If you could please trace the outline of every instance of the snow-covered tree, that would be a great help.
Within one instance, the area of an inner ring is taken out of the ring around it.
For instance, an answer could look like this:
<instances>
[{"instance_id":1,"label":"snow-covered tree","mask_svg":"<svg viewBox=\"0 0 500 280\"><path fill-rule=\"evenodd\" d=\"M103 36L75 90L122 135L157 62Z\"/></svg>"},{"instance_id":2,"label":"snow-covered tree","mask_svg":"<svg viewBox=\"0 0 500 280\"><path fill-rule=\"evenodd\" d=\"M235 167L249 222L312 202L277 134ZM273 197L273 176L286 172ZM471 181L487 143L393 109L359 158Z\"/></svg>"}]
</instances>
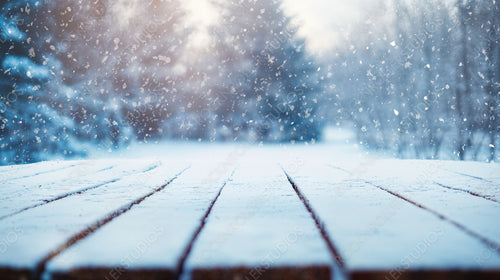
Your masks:
<instances>
[{"instance_id":1,"label":"snow-covered tree","mask_svg":"<svg viewBox=\"0 0 500 280\"><path fill-rule=\"evenodd\" d=\"M40 51L40 41L46 34L44 29L38 27L38 11L42 6L47 4L46 1L8 1L0 4L0 19L1 45L0 59L2 71L0 78L0 163L4 164L13 163L24 163L36 161L48 158L50 154L55 153L68 156L74 155L74 149L70 146L70 141L74 124L72 119L64 116L54 104L50 91L45 83L54 76L50 66L51 59Z\"/></svg>"},{"instance_id":2,"label":"snow-covered tree","mask_svg":"<svg viewBox=\"0 0 500 280\"><path fill-rule=\"evenodd\" d=\"M396 155L402 157L437 158L443 155L448 158L465 159L478 159L479 154L488 154L489 161L494 159L499 140L498 129L498 83L496 77L498 39L498 2L463 0L450 3L434 0L419 1L413 0L396 0L378 10L370 10L369 18L354 27L354 34L347 41L348 47L340 49L332 59L333 82L335 86L334 92L342 102L339 109L342 119L353 122L357 130L360 143L369 148L390 150Z\"/></svg>"},{"instance_id":3,"label":"snow-covered tree","mask_svg":"<svg viewBox=\"0 0 500 280\"><path fill-rule=\"evenodd\" d=\"M183 13L177 0L127 1L114 1L102 0L85 2L87 3L62 1L53 4L53 9L59 29L56 34L61 47L57 52L64 64L63 84L77 93L78 97L74 105L71 109L71 113L80 125L77 135L84 140L95 140L103 147L115 147L134 138L144 139L163 136L169 133L162 131L162 125L176 110L175 102L178 91L179 78L182 74L182 65L178 62L182 55L184 41L188 31L181 23Z\"/></svg>"},{"instance_id":4,"label":"snow-covered tree","mask_svg":"<svg viewBox=\"0 0 500 280\"><path fill-rule=\"evenodd\" d=\"M281 9L281 1L242 0L229 2L224 1L216 2L221 12L219 21L212 31L215 35L214 52L220 64L217 70L220 74L215 86L211 90L212 94L218 96L215 107L217 126L225 130L235 139L240 138L261 141L313 141L319 138L323 120L317 114L318 101L321 85L320 71L313 58L307 54L304 44L296 35L296 31L291 24L291 19L285 15Z\"/></svg>"}]
</instances>

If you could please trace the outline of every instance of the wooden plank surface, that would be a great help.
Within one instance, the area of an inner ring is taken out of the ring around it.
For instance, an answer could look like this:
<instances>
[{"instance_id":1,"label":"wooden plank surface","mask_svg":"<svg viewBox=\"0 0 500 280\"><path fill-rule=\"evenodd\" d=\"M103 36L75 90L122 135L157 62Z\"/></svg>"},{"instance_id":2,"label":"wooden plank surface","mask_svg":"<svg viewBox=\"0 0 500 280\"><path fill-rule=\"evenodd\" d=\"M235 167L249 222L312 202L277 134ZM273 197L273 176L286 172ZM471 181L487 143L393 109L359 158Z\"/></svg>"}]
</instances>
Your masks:
<instances>
[{"instance_id":1,"label":"wooden plank surface","mask_svg":"<svg viewBox=\"0 0 500 280\"><path fill-rule=\"evenodd\" d=\"M46 174L38 176L36 180L28 179L10 180L1 184L0 191L0 195L3 199L0 202L0 220L17 213L32 208L72 195L115 182L128 175L135 173L139 173L148 171L158 167L160 162L154 161L136 161L134 165L130 165L125 162L114 161L116 165L112 165L110 161L89 161L57 172L57 177L52 174Z\"/></svg>"},{"instance_id":2,"label":"wooden plank surface","mask_svg":"<svg viewBox=\"0 0 500 280\"><path fill-rule=\"evenodd\" d=\"M400 161L388 169L385 161L381 161L360 172L354 170L353 174L381 188L407 199L441 218L446 219L485 242L500 253L500 222L494 223L500 216L500 203L487 199L488 195L500 191L500 185L483 182L483 191L486 198L456 189L452 189L457 185L450 183L450 188L443 187L435 182L451 181L450 178L457 178L460 182L469 181L476 183L477 179L458 174L450 174L434 170L440 166L439 162L429 165L422 161ZM415 172L403 174L407 170L412 170Z\"/></svg>"},{"instance_id":3,"label":"wooden plank surface","mask_svg":"<svg viewBox=\"0 0 500 280\"><path fill-rule=\"evenodd\" d=\"M9 217L0 222L0 240L10 240L3 249L0 255L0 275L7 271L11 271L13 276L18 270L21 274L28 270L35 273L38 269L42 269L46 261L59 251L63 250L68 246L96 230L104 223L127 210L138 198L154 191L157 187L167 183L186 167L179 165L170 166L164 163L159 168L146 172L125 177L121 180L81 194L68 197ZM128 164L134 164L133 160Z\"/></svg>"},{"instance_id":4,"label":"wooden plank surface","mask_svg":"<svg viewBox=\"0 0 500 280\"><path fill-rule=\"evenodd\" d=\"M14 180L35 178L38 176L48 174L55 174L62 170L76 166L85 162L83 161L52 161L48 162L42 162L26 165L22 165L0 166L0 182L4 182Z\"/></svg>"},{"instance_id":5,"label":"wooden plank surface","mask_svg":"<svg viewBox=\"0 0 500 280\"><path fill-rule=\"evenodd\" d=\"M179 275L184 256L207 211L221 189L229 178L234 167L222 169L222 173L214 176L211 162L206 163L195 163L164 190L148 198L128 212L104 226L99 231L71 247L48 263L46 272L54 279L111 279L115 277L126 279L174 279Z\"/></svg>"},{"instance_id":6,"label":"wooden plank surface","mask_svg":"<svg viewBox=\"0 0 500 280\"><path fill-rule=\"evenodd\" d=\"M490 176L487 174L478 174L484 177L477 177L473 175L468 175L473 173L469 172L469 174L463 173L458 173L446 170L448 176L440 176L433 179L433 182L444 188L451 190L460 191L498 203L500 203L500 183L500 177ZM500 167L496 171L500 175Z\"/></svg>"},{"instance_id":7,"label":"wooden plank surface","mask_svg":"<svg viewBox=\"0 0 500 280\"><path fill-rule=\"evenodd\" d=\"M29 197L24 194L31 194L39 189L49 189L60 184L68 183L72 184L75 178L83 175L96 172L101 169L109 168L109 162L100 161L96 162L92 161L81 161L79 162L74 162L70 165L61 166L55 169L51 169L45 172L40 172L41 168L36 165L25 166L26 171L22 173L34 174L31 176L18 176L14 174L5 178L0 183L0 195L6 199L18 197L23 198Z\"/></svg>"},{"instance_id":8,"label":"wooden plank surface","mask_svg":"<svg viewBox=\"0 0 500 280\"><path fill-rule=\"evenodd\" d=\"M296 195L283 172L276 163L260 160L260 161L241 164L235 173L232 180L226 185L214 206L205 226L194 244L193 249L186 262L186 272L194 279L330 279L333 259L310 214Z\"/></svg>"},{"instance_id":9,"label":"wooden plank surface","mask_svg":"<svg viewBox=\"0 0 500 280\"><path fill-rule=\"evenodd\" d=\"M421 276L430 277L438 274L437 279L453 279L455 271L465 270L474 271L475 277L488 279L489 275L500 276L500 255L492 248L452 224L421 208L382 190L346 172L322 164L310 163L290 173L290 177L307 199L323 223L341 257L349 277L356 279L416 279ZM390 171L396 166L385 166Z\"/></svg>"},{"instance_id":10,"label":"wooden plank surface","mask_svg":"<svg viewBox=\"0 0 500 280\"><path fill-rule=\"evenodd\" d=\"M419 279L500 279L500 202L500 165L491 164L432 161L407 161L341 156L331 156L317 149L311 155L301 148L279 149L242 148L217 154L206 152L186 160L179 154L169 160L114 160L51 162L0 168L0 275L0 279L183 279L382 279L386 280Z\"/></svg>"},{"instance_id":11,"label":"wooden plank surface","mask_svg":"<svg viewBox=\"0 0 500 280\"><path fill-rule=\"evenodd\" d=\"M458 161L437 161L437 164L440 165L440 169L449 171L450 172L463 175L480 180L484 180L497 183L500 178L500 166L497 164L486 164L482 162L466 162L466 163Z\"/></svg>"}]
</instances>

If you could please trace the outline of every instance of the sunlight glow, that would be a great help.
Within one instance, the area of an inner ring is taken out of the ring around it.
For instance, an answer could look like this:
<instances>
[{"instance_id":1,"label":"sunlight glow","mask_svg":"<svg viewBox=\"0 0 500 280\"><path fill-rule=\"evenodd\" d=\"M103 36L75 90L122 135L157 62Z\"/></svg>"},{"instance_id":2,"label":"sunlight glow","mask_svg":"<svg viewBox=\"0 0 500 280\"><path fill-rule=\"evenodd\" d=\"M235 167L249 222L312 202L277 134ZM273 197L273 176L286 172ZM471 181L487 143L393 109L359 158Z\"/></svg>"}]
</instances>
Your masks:
<instances>
[{"instance_id":1,"label":"sunlight glow","mask_svg":"<svg viewBox=\"0 0 500 280\"><path fill-rule=\"evenodd\" d=\"M308 40L308 48L315 53L321 53L332 49L345 41L345 37L353 24L365 20L368 13L365 12L381 6L382 0L311 0L307 1L299 0L284 0L284 11L295 18L296 24L300 26L298 35Z\"/></svg>"},{"instance_id":2,"label":"sunlight glow","mask_svg":"<svg viewBox=\"0 0 500 280\"><path fill-rule=\"evenodd\" d=\"M314 0L305 1L301 0L284 0L283 8L286 13L294 18L294 24L300 26L298 35L307 40L308 49L316 53L322 53L331 50L346 41L347 34L351 27L355 24L366 19L367 14L376 7L381 7L383 0ZM186 0L182 3L190 15L188 24L194 27L196 31L191 38L191 42L194 47L202 47L210 41L209 26L217 23L218 15L218 11L211 5L209 1Z\"/></svg>"},{"instance_id":3,"label":"sunlight glow","mask_svg":"<svg viewBox=\"0 0 500 280\"><path fill-rule=\"evenodd\" d=\"M218 13L216 9L211 5L209 1L190 0L186 0L182 2L182 3L187 12L191 15L187 17L188 21L187 24L195 29L194 34L192 34L190 38L191 46L194 48L202 46L205 46L210 43L210 25L216 24L218 17Z\"/></svg>"},{"instance_id":4,"label":"sunlight glow","mask_svg":"<svg viewBox=\"0 0 500 280\"><path fill-rule=\"evenodd\" d=\"M112 12L117 20L118 24L121 28L125 28L129 25L136 15L139 8L144 5L143 1L139 0L117 0L112 7Z\"/></svg>"}]
</instances>

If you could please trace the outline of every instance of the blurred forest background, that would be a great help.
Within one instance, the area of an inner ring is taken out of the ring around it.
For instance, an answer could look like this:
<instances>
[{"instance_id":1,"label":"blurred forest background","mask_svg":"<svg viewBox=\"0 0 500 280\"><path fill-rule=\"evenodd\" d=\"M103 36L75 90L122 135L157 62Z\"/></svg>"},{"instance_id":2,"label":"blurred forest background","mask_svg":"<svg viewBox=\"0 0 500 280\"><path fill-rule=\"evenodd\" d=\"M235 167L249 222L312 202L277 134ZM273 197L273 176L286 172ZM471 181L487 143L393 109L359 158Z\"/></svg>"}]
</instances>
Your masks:
<instances>
[{"instance_id":1,"label":"blurred forest background","mask_svg":"<svg viewBox=\"0 0 500 280\"><path fill-rule=\"evenodd\" d=\"M458 0L454 1L420 0L381 1L363 11L363 19L340 31L342 37L336 46L319 54L311 51L304 36L299 36L300 22L283 10L281 0L258 0L210 1L217 14L216 22L205 28L209 38L202 46L192 47L197 27L189 24L191 15L180 0L49 0L7 0L0 3L0 164L25 163L59 157L84 157L92 149L115 150L136 141L151 142L168 139L207 141L298 143L320 142L325 125L333 125L353 128L361 146L403 158L449 159L499 161L500 136L500 0Z\"/></svg>"}]
</instances>

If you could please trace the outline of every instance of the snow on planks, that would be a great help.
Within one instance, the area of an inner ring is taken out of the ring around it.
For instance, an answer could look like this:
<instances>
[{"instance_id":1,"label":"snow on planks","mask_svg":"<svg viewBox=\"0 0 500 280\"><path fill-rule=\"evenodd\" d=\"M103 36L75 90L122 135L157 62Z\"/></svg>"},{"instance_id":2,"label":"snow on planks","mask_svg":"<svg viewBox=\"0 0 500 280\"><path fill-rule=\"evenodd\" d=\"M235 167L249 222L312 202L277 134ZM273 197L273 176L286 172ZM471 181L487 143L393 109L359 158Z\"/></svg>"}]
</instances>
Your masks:
<instances>
[{"instance_id":1,"label":"snow on planks","mask_svg":"<svg viewBox=\"0 0 500 280\"><path fill-rule=\"evenodd\" d=\"M145 162L137 161L134 165L122 164L113 165L108 161L89 161L71 168L64 169L57 173L57 177L52 174L46 174L40 179L38 175L33 179L25 178L21 180L9 180L1 184L0 194L3 198L0 204L0 220L23 211L33 208L73 195L77 194L115 182L131 174L145 172L158 167L159 162Z\"/></svg>"},{"instance_id":2,"label":"snow on planks","mask_svg":"<svg viewBox=\"0 0 500 280\"><path fill-rule=\"evenodd\" d=\"M231 181L227 184L216 202L204 228L195 242L193 248L186 261L186 273L192 279L330 279L333 259L319 231L307 210L296 195L279 165L260 160L256 162L241 164L236 171Z\"/></svg>"},{"instance_id":3,"label":"snow on planks","mask_svg":"<svg viewBox=\"0 0 500 280\"><path fill-rule=\"evenodd\" d=\"M39 207L33 208L3 219L0 224L0 240L5 242L0 255L0 275L9 276L13 279L20 279L28 277L37 277L37 273L44 268L45 262L67 247L96 230L104 223L128 210L137 199L153 192L160 186L164 185L172 179L187 166L163 164L157 168L144 172L124 177L120 180L88 191L81 194L67 197ZM152 163L129 161L122 161L121 164L128 165L142 164L144 169ZM26 275L27 271L31 275Z\"/></svg>"},{"instance_id":4,"label":"snow on planks","mask_svg":"<svg viewBox=\"0 0 500 280\"><path fill-rule=\"evenodd\" d=\"M7 180L15 180L19 179L32 178L39 175L53 173L53 174L58 171L78 165L82 163L77 161L52 161L48 162L43 162L35 163L27 165L22 165L0 166L0 181L3 182Z\"/></svg>"},{"instance_id":5,"label":"snow on planks","mask_svg":"<svg viewBox=\"0 0 500 280\"><path fill-rule=\"evenodd\" d=\"M47 273L53 279L112 279L116 278L125 279L176 279L181 272L187 251L201 226L207 211L231 175L232 170L224 168L218 176L213 175L212 162L207 163L195 163L164 190L148 198L128 212L117 218L84 240L76 244L49 262L47 266Z\"/></svg>"},{"instance_id":6,"label":"snow on planks","mask_svg":"<svg viewBox=\"0 0 500 280\"><path fill-rule=\"evenodd\" d=\"M362 172L353 171L355 175L375 185L422 207L439 217L445 219L494 248L500 253L500 223L494 223L500 216L500 203L491 200L488 194L500 192L500 185L483 182L481 191L476 178L458 174L450 174L446 171L442 172L434 169L448 165L446 162L437 162L429 164L422 161L393 161L393 167L388 170L386 161L380 161ZM456 188L454 182L462 182L464 190ZM452 187L442 187L446 185L438 182L444 182ZM412 169L411 173L405 172ZM489 164L484 166L491 167Z\"/></svg>"},{"instance_id":7,"label":"snow on planks","mask_svg":"<svg viewBox=\"0 0 500 280\"><path fill-rule=\"evenodd\" d=\"M497 221L500 216L500 165L490 164L425 161L378 160L373 158L357 159L337 157L326 160L327 154L308 154L299 149L293 153L268 150L230 156L217 165L217 158L200 158L195 161L119 160L53 162L0 168L0 264L0 279L137 279L332 279L382 279L386 280L421 279L500 279L500 226ZM281 167L272 160L290 161Z\"/></svg>"},{"instance_id":8,"label":"snow on planks","mask_svg":"<svg viewBox=\"0 0 500 280\"><path fill-rule=\"evenodd\" d=\"M376 161L368 163L348 164L352 173L329 167L325 164L309 163L290 173L290 179L311 205L313 210L324 225L327 233L338 252L349 277L353 279L491 279L500 276L500 254L492 247L451 222L410 202L380 188L353 174L379 174L383 172L382 178L388 178L381 186L399 186L400 178L410 173L415 174L415 169L410 167L398 169L403 163L399 161L386 161L381 164ZM496 215L490 215L480 221L484 230L489 226L491 232L496 232L499 215L495 204L485 200L488 204L481 205L484 211L493 211ZM452 212L461 209L464 216L468 216L467 210L473 213L479 209L461 208L459 201L455 203L444 193L438 197L443 203L450 202L447 206ZM437 194L425 189L422 197L432 201ZM420 194L419 186L410 187L406 185L407 194ZM369 172L378 165L377 172Z\"/></svg>"}]
</instances>

